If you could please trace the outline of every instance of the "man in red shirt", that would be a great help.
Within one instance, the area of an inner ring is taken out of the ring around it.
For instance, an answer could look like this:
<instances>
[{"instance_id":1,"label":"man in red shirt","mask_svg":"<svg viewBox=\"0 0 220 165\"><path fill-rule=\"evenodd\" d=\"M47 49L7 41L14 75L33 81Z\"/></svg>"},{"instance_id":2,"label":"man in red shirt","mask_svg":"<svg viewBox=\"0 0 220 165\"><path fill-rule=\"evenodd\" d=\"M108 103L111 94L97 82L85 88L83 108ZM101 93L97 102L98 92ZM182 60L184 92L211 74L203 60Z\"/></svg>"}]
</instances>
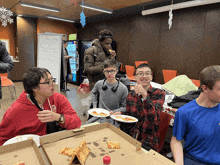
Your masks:
<instances>
[{"instance_id":1,"label":"man in red shirt","mask_svg":"<svg viewBox=\"0 0 220 165\"><path fill-rule=\"evenodd\" d=\"M55 80L47 69L39 68L31 68L24 74L23 79L23 84L25 91L23 91L19 97L4 114L2 121L0 124L0 145L3 145L5 141L18 135L30 134L34 134L42 136L48 134L48 124L57 120L59 127L69 129L74 129L81 126L81 121L72 107L70 103L64 95L54 92L54 84Z\"/></svg>"},{"instance_id":2,"label":"man in red shirt","mask_svg":"<svg viewBox=\"0 0 220 165\"><path fill-rule=\"evenodd\" d=\"M160 114L162 110L165 97L165 92L159 89L154 88L149 84L152 80L152 73L151 69L148 64L140 64L137 68L135 72L135 78L137 82L133 89L129 93L127 97L126 106L126 111L122 114L133 116L137 118L138 122L133 125L128 126L128 124L126 123L122 125L122 130L126 127L125 133L126 132L136 139L142 143L142 147L148 150L153 149L157 151L159 147L159 132ZM115 113L120 113L119 111Z\"/></svg>"}]
</instances>

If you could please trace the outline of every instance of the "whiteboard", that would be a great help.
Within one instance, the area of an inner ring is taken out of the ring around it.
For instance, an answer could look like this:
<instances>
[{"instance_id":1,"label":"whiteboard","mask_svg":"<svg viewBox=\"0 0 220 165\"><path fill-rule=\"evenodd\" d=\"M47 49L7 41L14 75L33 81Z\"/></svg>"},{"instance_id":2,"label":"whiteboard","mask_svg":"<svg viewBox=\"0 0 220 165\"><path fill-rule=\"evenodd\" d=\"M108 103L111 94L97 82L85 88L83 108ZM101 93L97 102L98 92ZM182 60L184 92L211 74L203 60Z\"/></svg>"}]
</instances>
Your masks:
<instances>
[{"instance_id":1,"label":"whiteboard","mask_svg":"<svg viewBox=\"0 0 220 165\"><path fill-rule=\"evenodd\" d=\"M38 33L38 41L37 60L37 67L44 68L48 69L53 77L54 78L56 78L56 84L60 85L61 60L62 46L63 39L63 35L55 34L42 34Z\"/></svg>"}]
</instances>

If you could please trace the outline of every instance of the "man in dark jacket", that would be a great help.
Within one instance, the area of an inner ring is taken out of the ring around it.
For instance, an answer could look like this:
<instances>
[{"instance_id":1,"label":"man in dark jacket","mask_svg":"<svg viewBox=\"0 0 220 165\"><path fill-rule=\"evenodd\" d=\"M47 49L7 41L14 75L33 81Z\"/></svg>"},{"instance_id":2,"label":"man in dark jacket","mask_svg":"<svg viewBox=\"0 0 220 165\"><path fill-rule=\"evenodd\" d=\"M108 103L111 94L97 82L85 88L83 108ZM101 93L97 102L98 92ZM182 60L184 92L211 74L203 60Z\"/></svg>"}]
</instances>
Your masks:
<instances>
[{"instance_id":1,"label":"man in dark jacket","mask_svg":"<svg viewBox=\"0 0 220 165\"><path fill-rule=\"evenodd\" d=\"M0 39L0 73L6 73L12 70L14 65L12 59L11 59L9 54L7 50L6 51L6 47L4 43L4 41L3 43ZM0 99L2 99L1 81L1 78L0 81Z\"/></svg>"},{"instance_id":2,"label":"man in dark jacket","mask_svg":"<svg viewBox=\"0 0 220 165\"><path fill-rule=\"evenodd\" d=\"M105 60L108 59L114 59L116 55L116 51L112 50L111 44L113 39L113 35L111 31L107 30L104 30L100 32L100 34L99 39L95 39L92 44L92 47L88 48L85 52L84 61L84 72L86 73L89 80L89 89L92 90L96 82L105 78L104 74L103 73L103 65Z\"/></svg>"}]
</instances>

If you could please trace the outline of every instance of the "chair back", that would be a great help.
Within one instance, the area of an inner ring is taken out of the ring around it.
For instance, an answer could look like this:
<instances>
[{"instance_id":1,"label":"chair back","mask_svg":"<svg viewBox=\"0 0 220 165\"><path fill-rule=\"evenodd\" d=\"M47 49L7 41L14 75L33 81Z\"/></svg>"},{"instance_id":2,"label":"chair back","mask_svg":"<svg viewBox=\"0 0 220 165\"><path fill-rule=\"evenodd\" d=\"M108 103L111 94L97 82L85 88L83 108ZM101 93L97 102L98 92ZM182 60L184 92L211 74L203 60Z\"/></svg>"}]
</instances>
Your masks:
<instances>
[{"instance_id":1,"label":"chair back","mask_svg":"<svg viewBox=\"0 0 220 165\"><path fill-rule=\"evenodd\" d=\"M177 71L175 70L161 70L163 71L164 83L166 83L172 79L177 76Z\"/></svg>"},{"instance_id":2,"label":"chair back","mask_svg":"<svg viewBox=\"0 0 220 165\"><path fill-rule=\"evenodd\" d=\"M191 79L191 80L194 84L195 85L198 87L200 86L200 80Z\"/></svg>"},{"instance_id":3,"label":"chair back","mask_svg":"<svg viewBox=\"0 0 220 165\"><path fill-rule=\"evenodd\" d=\"M129 65L125 65L126 73L128 77L130 77L134 76L135 68L134 66Z\"/></svg>"},{"instance_id":4,"label":"chair back","mask_svg":"<svg viewBox=\"0 0 220 165\"><path fill-rule=\"evenodd\" d=\"M8 73L0 73L0 77L4 76L2 77L8 77Z\"/></svg>"},{"instance_id":5,"label":"chair back","mask_svg":"<svg viewBox=\"0 0 220 165\"><path fill-rule=\"evenodd\" d=\"M140 64L144 63L148 64L148 61L135 61L135 63L136 69Z\"/></svg>"},{"instance_id":6,"label":"chair back","mask_svg":"<svg viewBox=\"0 0 220 165\"><path fill-rule=\"evenodd\" d=\"M120 72L126 72L125 69L124 65L123 64L122 62L119 69Z\"/></svg>"},{"instance_id":7,"label":"chair back","mask_svg":"<svg viewBox=\"0 0 220 165\"><path fill-rule=\"evenodd\" d=\"M2 88L4 86L11 86L15 84L11 81L11 80L4 76L1 76L1 84Z\"/></svg>"},{"instance_id":8,"label":"chair back","mask_svg":"<svg viewBox=\"0 0 220 165\"><path fill-rule=\"evenodd\" d=\"M170 119L171 121L171 116L168 114L164 112L161 112L160 117L159 132L160 140L158 152L159 152L162 150L164 143L164 139L165 141L166 135L169 127Z\"/></svg>"}]
</instances>

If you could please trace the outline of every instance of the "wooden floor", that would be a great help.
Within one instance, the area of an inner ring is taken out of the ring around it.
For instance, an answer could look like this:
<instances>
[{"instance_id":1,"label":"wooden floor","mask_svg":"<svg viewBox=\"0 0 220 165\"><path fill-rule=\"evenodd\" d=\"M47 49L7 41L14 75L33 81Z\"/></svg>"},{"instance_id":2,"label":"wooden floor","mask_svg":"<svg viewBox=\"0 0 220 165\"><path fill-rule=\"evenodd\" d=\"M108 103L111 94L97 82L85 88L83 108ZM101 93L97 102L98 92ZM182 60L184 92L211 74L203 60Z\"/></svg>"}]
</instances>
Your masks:
<instances>
[{"instance_id":1,"label":"wooden floor","mask_svg":"<svg viewBox=\"0 0 220 165\"><path fill-rule=\"evenodd\" d=\"M81 100L84 98L88 97L91 94L78 94L77 92L78 86L74 85L70 83L67 84L69 85L67 85L70 90L65 93L60 92L64 95L65 95L70 102L73 108L76 112L77 114L80 118L82 122L82 126L83 125L86 123L87 119L87 117L83 115L84 110L88 110L88 106L84 106L81 104ZM10 87L10 89L9 91L8 87L3 87L2 90L2 94L3 96L1 101L0 118L0 123L2 119L5 112L11 105L15 100L14 101L11 97L10 90L12 90L14 89ZM17 99L22 92L24 90L22 82L15 82L16 93Z\"/></svg>"}]
</instances>

